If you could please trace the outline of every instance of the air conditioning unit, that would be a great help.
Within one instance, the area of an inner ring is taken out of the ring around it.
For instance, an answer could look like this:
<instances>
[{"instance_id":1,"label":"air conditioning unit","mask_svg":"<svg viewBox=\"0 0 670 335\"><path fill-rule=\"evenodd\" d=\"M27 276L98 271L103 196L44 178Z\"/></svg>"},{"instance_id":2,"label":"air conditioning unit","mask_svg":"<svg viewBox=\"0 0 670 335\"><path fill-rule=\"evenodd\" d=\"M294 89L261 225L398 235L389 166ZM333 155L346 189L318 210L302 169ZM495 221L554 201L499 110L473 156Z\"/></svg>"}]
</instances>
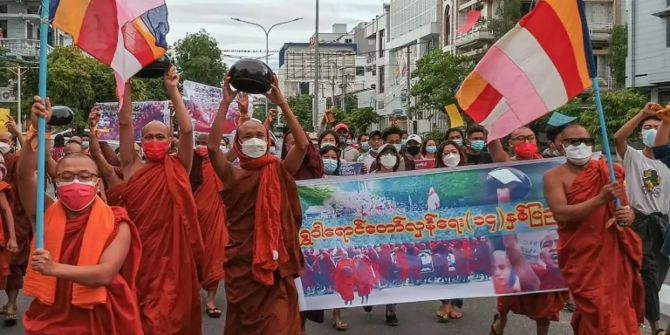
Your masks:
<instances>
[{"instance_id":1,"label":"air conditioning unit","mask_svg":"<svg viewBox=\"0 0 670 335\"><path fill-rule=\"evenodd\" d=\"M0 87L0 101L5 102L14 102L17 100L12 88L10 87Z\"/></svg>"}]
</instances>

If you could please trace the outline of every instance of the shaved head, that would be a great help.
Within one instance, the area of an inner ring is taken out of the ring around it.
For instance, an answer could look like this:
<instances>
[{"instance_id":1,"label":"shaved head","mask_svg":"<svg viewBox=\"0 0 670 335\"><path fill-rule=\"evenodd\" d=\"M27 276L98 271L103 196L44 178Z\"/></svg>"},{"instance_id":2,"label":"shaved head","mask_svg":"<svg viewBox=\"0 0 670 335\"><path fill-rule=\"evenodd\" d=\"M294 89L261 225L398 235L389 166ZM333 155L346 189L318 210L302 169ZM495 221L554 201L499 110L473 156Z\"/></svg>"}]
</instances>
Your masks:
<instances>
[{"instance_id":1,"label":"shaved head","mask_svg":"<svg viewBox=\"0 0 670 335\"><path fill-rule=\"evenodd\" d=\"M73 154L78 153L83 153L83 147L80 143L74 142L70 142L65 145L64 151L65 155Z\"/></svg>"},{"instance_id":2,"label":"shaved head","mask_svg":"<svg viewBox=\"0 0 670 335\"><path fill-rule=\"evenodd\" d=\"M0 142L11 144L13 140L13 136L11 133L7 132L0 132Z\"/></svg>"},{"instance_id":3,"label":"shaved head","mask_svg":"<svg viewBox=\"0 0 670 335\"><path fill-rule=\"evenodd\" d=\"M98 167L94 160L88 155L83 153L70 153L61 158L58 162L56 166L56 173L59 174L63 172L78 172L84 170L97 175L99 171Z\"/></svg>"},{"instance_id":4,"label":"shaved head","mask_svg":"<svg viewBox=\"0 0 670 335\"><path fill-rule=\"evenodd\" d=\"M252 119L243 123L243 124L238 127L237 132L237 136L240 141L244 141L252 138L256 138L261 139L267 142L269 141L268 136L268 131L265 127L260 121Z\"/></svg>"},{"instance_id":5,"label":"shaved head","mask_svg":"<svg viewBox=\"0 0 670 335\"><path fill-rule=\"evenodd\" d=\"M170 136L170 131L168 127L165 123L156 120L152 121L151 121L145 125L142 129L142 134L145 135L145 134L154 133L158 132L163 134L168 137Z\"/></svg>"}]
</instances>

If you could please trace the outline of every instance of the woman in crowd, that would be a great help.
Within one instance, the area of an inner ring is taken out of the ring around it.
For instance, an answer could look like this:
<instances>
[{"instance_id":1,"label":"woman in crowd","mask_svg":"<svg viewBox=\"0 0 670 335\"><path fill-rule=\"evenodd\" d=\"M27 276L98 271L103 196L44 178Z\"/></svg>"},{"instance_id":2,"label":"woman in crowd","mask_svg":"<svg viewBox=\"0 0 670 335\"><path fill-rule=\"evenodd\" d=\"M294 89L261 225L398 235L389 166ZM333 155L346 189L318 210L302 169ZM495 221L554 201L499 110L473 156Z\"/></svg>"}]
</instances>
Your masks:
<instances>
[{"instance_id":1,"label":"woman in crowd","mask_svg":"<svg viewBox=\"0 0 670 335\"><path fill-rule=\"evenodd\" d=\"M428 138L426 138L423 143L421 152L425 160L434 160L438 151L437 144L435 140Z\"/></svg>"}]
</instances>

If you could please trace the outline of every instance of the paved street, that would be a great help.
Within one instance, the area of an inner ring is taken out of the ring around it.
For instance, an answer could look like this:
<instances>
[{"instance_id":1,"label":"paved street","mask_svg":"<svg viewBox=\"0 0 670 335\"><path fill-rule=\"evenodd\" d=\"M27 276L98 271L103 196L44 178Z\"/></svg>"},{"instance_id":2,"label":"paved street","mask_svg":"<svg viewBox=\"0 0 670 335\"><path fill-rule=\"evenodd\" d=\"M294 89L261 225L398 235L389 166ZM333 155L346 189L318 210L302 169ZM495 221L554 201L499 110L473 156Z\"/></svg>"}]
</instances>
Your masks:
<instances>
[{"instance_id":1,"label":"paved street","mask_svg":"<svg viewBox=\"0 0 670 335\"><path fill-rule=\"evenodd\" d=\"M435 334L480 335L487 335L495 307L495 299L491 298L484 299L467 299L463 310L464 318L444 324L438 323L433 315L439 304L438 302L428 302L399 305L397 314L400 321L400 326L393 328L384 325L384 310L383 306L376 307L372 313L365 313L361 307L343 311L343 317L349 324L349 331L344 334L386 335L399 335L412 334L431 335ZM508 324L505 335L529 335L534 333L534 323L524 317L512 315ZM333 329L331 325L332 321L331 315L327 311L326 322L322 324L307 323L307 335L318 335L343 334ZM550 335L565 335L572 334L569 323L571 313L562 313L560 322L552 324ZM212 319L204 316L204 335L222 335L224 319ZM23 334L22 327L18 326L10 329L4 328L0 324L0 335L18 335ZM22 297L20 303L20 310L24 311L29 303L28 298ZM219 306L225 306L222 291L218 296ZM0 302L4 302L5 296L0 294ZM650 334L649 329L645 328L644 335Z\"/></svg>"}]
</instances>

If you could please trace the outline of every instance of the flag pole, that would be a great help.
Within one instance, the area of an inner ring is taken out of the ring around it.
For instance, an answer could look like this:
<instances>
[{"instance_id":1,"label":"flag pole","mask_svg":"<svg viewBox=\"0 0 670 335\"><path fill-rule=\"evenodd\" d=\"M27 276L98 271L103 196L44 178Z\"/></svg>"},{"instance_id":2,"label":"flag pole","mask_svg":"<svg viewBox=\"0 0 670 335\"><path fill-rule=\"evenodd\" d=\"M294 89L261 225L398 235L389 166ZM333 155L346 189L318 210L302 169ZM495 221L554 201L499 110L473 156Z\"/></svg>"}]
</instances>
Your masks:
<instances>
[{"instance_id":1,"label":"flag pole","mask_svg":"<svg viewBox=\"0 0 670 335\"><path fill-rule=\"evenodd\" d=\"M45 174L46 120L41 117L38 120L38 139L37 162L37 188L36 197L35 242L36 248L44 248L44 215L45 181ZM39 69L39 77L38 94L46 104L47 92L47 54L48 42L47 44L49 25L49 0L41 0L40 40Z\"/></svg>"},{"instance_id":2,"label":"flag pole","mask_svg":"<svg viewBox=\"0 0 670 335\"><path fill-rule=\"evenodd\" d=\"M609 170L610 180L613 184L617 182L615 174L614 165L606 127L606 122L605 120L601 97L599 83L596 77L592 78L592 87L596 105L601 133L603 149L605 155L607 160ZM621 208L621 202L619 198L616 198L616 208Z\"/></svg>"}]
</instances>

